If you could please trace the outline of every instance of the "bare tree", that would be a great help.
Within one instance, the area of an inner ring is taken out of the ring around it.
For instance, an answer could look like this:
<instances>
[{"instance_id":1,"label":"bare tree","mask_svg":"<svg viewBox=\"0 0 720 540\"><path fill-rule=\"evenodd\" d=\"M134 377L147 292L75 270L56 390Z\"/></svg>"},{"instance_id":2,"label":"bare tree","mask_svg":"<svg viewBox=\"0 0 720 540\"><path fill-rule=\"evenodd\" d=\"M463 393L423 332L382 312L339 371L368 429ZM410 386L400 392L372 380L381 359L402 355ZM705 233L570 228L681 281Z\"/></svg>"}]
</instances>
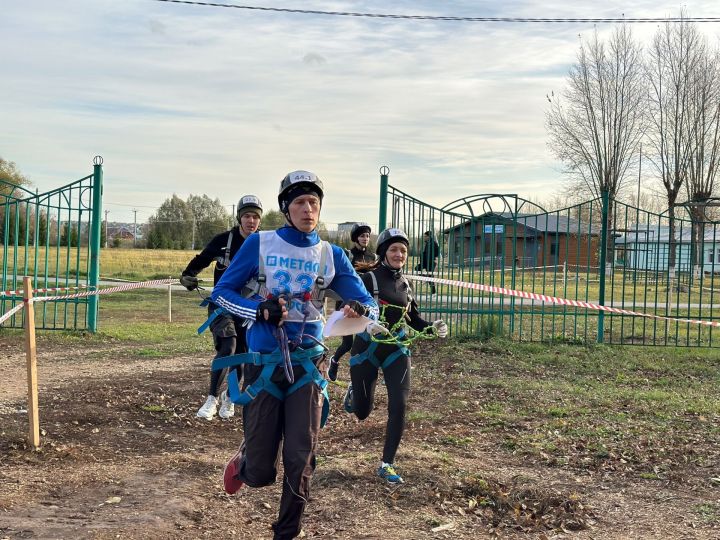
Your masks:
<instances>
[{"instance_id":1,"label":"bare tree","mask_svg":"<svg viewBox=\"0 0 720 540\"><path fill-rule=\"evenodd\" d=\"M648 156L655 167L666 193L669 219L669 280L673 279L676 265L675 208L680 190L687 180L696 145L693 134L697 129L696 113L693 109L693 80L697 73L704 53L704 43L694 24L683 21L678 23L667 23L659 29L653 39L647 66L649 89L648 109L650 126L648 132L648 139L651 149Z\"/></svg>"},{"instance_id":2,"label":"bare tree","mask_svg":"<svg viewBox=\"0 0 720 540\"><path fill-rule=\"evenodd\" d=\"M688 210L692 223L692 262L696 275L700 274L703 260L705 225L709 218L707 214L709 200L715 193L715 184L720 163L720 71L718 64L720 57L717 50L710 52L704 44L703 53L691 77L690 94L690 116L692 120L690 127L691 155L688 165L688 175L685 185L688 198Z\"/></svg>"},{"instance_id":3,"label":"bare tree","mask_svg":"<svg viewBox=\"0 0 720 540\"><path fill-rule=\"evenodd\" d=\"M644 134L646 95L641 47L634 40L629 26L621 25L614 30L606 44L600 40L596 31L591 40L581 44L576 63L570 70L567 87L560 98L548 96L550 107L546 114L546 123L550 137L549 145L554 154L563 162L570 177L572 191L588 193L597 198L607 193L611 202L608 215L608 228L612 229L613 218L612 204L627 181L633 177L630 172L639 154L639 147ZM612 242L608 242L608 255L613 254ZM612 262L612 255L607 260Z\"/></svg>"},{"instance_id":4,"label":"bare tree","mask_svg":"<svg viewBox=\"0 0 720 540\"><path fill-rule=\"evenodd\" d=\"M576 64L571 68L568 79L569 85L561 98L549 97L550 107L545 117L550 136L550 146L555 155L564 163L576 186L598 198L604 190L615 198L628 178L628 171L635 161L643 134L645 95L641 49L634 41L629 26L623 25L614 30L607 44L601 42L596 32L590 41L581 45Z\"/></svg>"}]
</instances>

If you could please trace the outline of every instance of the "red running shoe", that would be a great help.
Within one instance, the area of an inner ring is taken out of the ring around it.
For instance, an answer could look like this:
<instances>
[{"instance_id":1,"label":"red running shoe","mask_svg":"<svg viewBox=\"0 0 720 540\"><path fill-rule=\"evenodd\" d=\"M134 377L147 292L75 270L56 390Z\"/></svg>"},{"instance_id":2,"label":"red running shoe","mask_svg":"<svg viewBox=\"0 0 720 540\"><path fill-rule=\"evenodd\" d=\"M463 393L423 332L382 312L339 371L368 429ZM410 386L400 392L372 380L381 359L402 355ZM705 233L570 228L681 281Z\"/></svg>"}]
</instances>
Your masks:
<instances>
[{"instance_id":1,"label":"red running shoe","mask_svg":"<svg viewBox=\"0 0 720 540\"><path fill-rule=\"evenodd\" d=\"M238 492L244 484L244 483L236 477L240 471L240 461L243 448L241 446L234 456L229 460L225 467L223 479L224 485L224 489L226 493L232 495Z\"/></svg>"}]
</instances>

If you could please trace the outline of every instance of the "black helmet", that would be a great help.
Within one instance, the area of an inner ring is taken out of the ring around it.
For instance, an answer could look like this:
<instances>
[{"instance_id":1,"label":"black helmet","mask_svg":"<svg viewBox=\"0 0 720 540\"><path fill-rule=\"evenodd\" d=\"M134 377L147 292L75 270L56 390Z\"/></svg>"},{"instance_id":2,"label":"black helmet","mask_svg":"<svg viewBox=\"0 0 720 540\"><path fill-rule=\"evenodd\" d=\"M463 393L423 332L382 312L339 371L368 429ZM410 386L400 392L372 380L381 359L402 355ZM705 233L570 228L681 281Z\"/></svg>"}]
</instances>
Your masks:
<instances>
[{"instance_id":1,"label":"black helmet","mask_svg":"<svg viewBox=\"0 0 720 540\"><path fill-rule=\"evenodd\" d=\"M382 260L385 258L385 253L391 244L397 242L401 242L409 247L409 240L406 234L401 230L397 228L389 228L382 231L377 238L377 254L379 259Z\"/></svg>"},{"instance_id":2,"label":"black helmet","mask_svg":"<svg viewBox=\"0 0 720 540\"><path fill-rule=\"evenodd\" d=\"M295 198L300 195L308 193L312 193L318 196L322 202L324 193L323 190L323 185L319 178L312 172L302 170L298 170L287 174L281 181L278 197L278 201L281 212L286 213L289 203Z\"/></svg>"},{"instance_id":3,"label":"black helmet","mask_svg":"<svg viewBox=\"0 0 720 540\"><path fill-rule=\"evenodd\" d=\"M353 225L351 230L350 237L352 242L357 242L359 236L365 233L371 234L371 228L369 224L362 222L358 222Z\"/></svg>"},{"instance_id":4,"label":"black helmet","mask_svg":"<svg viewBox=\"0 0 720 540\"><path fill-rule=\"evenodd\" d=\"M256 212L261 218L263 213L262 203L258 197L254 195L245 195L239 199L237 208L237 212L236 216L239 223L240 222L241 216L245 213L249 211Z\"/></svg>"}]
</instances>

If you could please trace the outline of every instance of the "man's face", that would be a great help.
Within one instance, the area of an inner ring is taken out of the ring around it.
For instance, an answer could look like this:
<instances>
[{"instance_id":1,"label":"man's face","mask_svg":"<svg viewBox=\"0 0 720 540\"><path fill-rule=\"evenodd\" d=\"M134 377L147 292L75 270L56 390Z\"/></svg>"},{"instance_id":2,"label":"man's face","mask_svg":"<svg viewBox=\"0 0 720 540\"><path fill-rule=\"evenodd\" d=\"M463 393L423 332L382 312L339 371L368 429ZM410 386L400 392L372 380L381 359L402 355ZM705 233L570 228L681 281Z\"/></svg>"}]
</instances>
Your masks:
<instances>
[{"instance_id":1,"label":"man's face","mask_svg":"<svg viewBox=\"0 0 720 540\"><path fill-rule=\"evenodd\" d=\"M292 200L288 207L288 212L293 225L299 230L306 233L312 232L318 224L321 206L321 202L318 196L311 194L306 194L299 196Z\"/></svg>"},{"instance_id":2,"label":"man's face","mask_svg":"<svg viewBox=\"0 0 720 540\"><path fill-rule=\"evenodd\" d=\"M359 245L363 248L367 248L368 245L370 241L370 233L365 232L359 235L357 241L358 245Z\"/></svg>"},{"instance_id":3,"label":"man's face","mask_svg":"<svg viewBox=\"0 0 720 540\"><path fill-rule=\"evenodd\" d=\"M260 215L255 212L246 212L241 215L240 222L240 226L241 234L246 237L253 233L257 231L260 224L261 219Z\"/></svg>"}]
</instances>

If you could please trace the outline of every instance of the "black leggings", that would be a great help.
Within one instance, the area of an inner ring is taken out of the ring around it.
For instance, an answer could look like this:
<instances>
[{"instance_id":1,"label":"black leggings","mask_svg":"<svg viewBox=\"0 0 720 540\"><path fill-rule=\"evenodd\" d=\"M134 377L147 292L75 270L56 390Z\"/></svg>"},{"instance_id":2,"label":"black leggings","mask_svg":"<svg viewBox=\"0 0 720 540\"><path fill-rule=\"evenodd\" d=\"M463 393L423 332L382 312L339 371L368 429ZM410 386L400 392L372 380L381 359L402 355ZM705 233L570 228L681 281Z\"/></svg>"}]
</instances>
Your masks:
<instances>
[{"instance_id":1,"label":"black leggings","mask_svg":"<svg viewBox=\"0 0 720 540\"><path fill-rule=\"evenodd\" d=\"M389 366L383 370L384 379L388 394L388 416L382 460L387 463L393 463L398 448L405 428L405 414L410 388L410 359L404 355L399 357ZM361 420L367 419L373 408L375 391L378 377L379 369L367 360L360 364L352 366L350 370L353 389L353 406L354 414Z\"/></svg>"},{"instance_id":2,"label":"black leggings","mask_svg":"<svg viewBox=\"0 0 720 540\"><path fill-rule=\"evenodd\" d=\"M343 356L351 350L353 344L353 340L354 336L352 335L347 336L343 336L341 345L338 347L333 355L334 360L339 362L339 361Z\"/></svg>"}]
</instances>

